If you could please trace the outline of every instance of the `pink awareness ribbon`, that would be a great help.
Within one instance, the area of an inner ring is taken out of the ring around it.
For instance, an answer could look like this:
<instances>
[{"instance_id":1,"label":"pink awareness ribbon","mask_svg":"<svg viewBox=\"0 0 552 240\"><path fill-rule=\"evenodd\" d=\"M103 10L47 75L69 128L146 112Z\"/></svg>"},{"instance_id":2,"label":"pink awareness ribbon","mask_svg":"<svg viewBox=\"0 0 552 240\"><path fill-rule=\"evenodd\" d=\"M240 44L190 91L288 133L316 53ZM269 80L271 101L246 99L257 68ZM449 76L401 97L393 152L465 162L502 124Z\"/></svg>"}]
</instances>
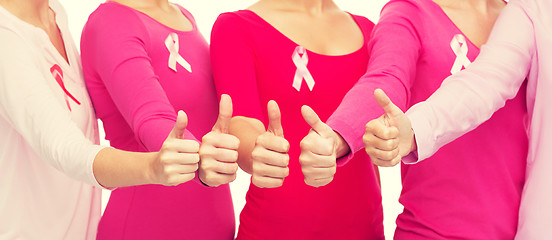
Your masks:
<instances>
[{"instance_id":1,"label":"pink awareness ribbon","mask_svg":"<svg viewBox=\"0 0 552 240\"><path fill-rule=\"evenodd\" d=\"M465 37L461 34L456 34L452 39L450 45L452 50L456 56L456 58L450 71L452 75L462 70L462 67L467 68L471 63L467 56L468 52L468 48Z\"/></svg>"},{"instance_id":2,"label":"pink awareness ribbon","mask_svg":"<svg viewBox=\"0 0 552 240\"><path fill-rule=\"evenodd\" d=\"M178 35L175 33L170 33L167 37L165 41L165 45L170 54L169 56L168 63L169 68L176 72L177 72L176 64L178 63L179 64L183 67L189 72L191 73L192 71L191 65L179 54L179 42Z\"/></svg>"},{"instance_id":3,"label":"pink awareness ribbon","mask_svg":"<svg viewBox=\"0 0 552 240\"><path fill-rule=\"evenodd\" d=\"M303 78L304 79L311 92L315 84L315 82L312 76L307 67L308 61L308 56L305 48L301 46L297 46L292 54L292 58L293 62L297 68L292 86L298 91L300 90Z\"/></svg>"},{"instance_id":4,"label":"pink awareness ribbon","mask_svg":"<svg viewBox=\"0 0 552 240\"><path fill-rule=\"evenodd\" d=\"M72 111L68 98L70 98L76 103L79 105L82 104L67 90L63 81L63 72L60 66L56 64L50 68L50 71L53 76L59 85L62 89L64 91L65 95L64 97L67 105L70 111Z\"/></svg>"}]
</instances>

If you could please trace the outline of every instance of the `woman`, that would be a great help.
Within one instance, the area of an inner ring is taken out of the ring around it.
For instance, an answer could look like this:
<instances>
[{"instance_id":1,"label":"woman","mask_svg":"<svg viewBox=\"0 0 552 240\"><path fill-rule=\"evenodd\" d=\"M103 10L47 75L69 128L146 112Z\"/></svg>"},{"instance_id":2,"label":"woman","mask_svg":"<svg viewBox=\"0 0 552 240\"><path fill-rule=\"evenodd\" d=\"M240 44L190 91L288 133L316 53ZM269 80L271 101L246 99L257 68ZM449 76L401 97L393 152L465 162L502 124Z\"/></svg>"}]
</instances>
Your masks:
<instances>
[{"instance_id":1,"label":"woman","mask_svg":"<svg viewBox=\"0 0 552 240\"><path fill-rule=\"evenodd\" d=\"M403 189L399 200L404 207L404 211L398 216L395 239L511 239L515 236L522 188L525 180L525 162L528 142L524 122L527 111L524 101L526 87L522 87L517 97L510 101L486 123L473 132L462 137L443 148L430 159L418 165L402 165L401 170ZM501 0L472 0L458 1L436 0L392 0L383 8L380 20L375 28L371 45L371 57L367 72L349 92L340 106L328 121L329 125L346 139L353 153L364 147L362 137L364 125L381 114L381 109L373 99L372 94L377 87L386 91L399 108L404 109L425 99L441 85L443 79L469 65L478 55L480 46L485 43L498 14L506 4ZM397 141L388 141L389 145L370 148L370 139L368 135L365 140L368 144L366 149L375 163L380 163L380 152L395 147ZM509 129L508 135L496 135L504 129Z\"/></svg>"},{"instance_id":2,"label":"woman","mask_svg":"<svg viewBox=\"0 0 552 240\"><path fill-rule=\"evenodd\" d=\"M407 113L408 118L399 111L392 111L392 120L402 135L400 140L404 149L400 149L403 156L409 153L409 149L417 145L418 161L427 158L444 145L486 121L496 111L501 108L506 100L514 97L518 91L523 91L523 83L527 77L527 96L526 101L529 111L529 154L527 160L527 174L521 202L519 223L515 239L523 240L552 238L550 231L552 211L550 204L552 197L550 185L551 155L551 130L552 112L549 107L552 78L549 66L551 61L550 36L552 19L548 11L552 6L549 1L541 0L530 1L524 0L511 1L501 14L494 27L492 33L477 60L467 69L446 79L441 87L426 101L413 106ZM510 134L509 129L503 129L494 133L498 136ZM386 109L393 109L392 104L385 105ZM414 144L413 131L417 140ZM482 159L491 162L495 159ZM472 148L466 148L468 152Z\"/></svg>"},{"instance_id":3,"label":"woman","mask_svg":"<svg viewBox=\"0 0 552 240\"><path fill-rule=\"evenodd\" d=\"M0 111L0 197L0 238L49 239L95 239L97 226L100 216L101 187L110 188L144 184L176 185L193 179L198 166L198 155L199 145L194 141L181 139L187 124L186 116L180 112L174 128L166 138L163 149L153 153L134 153L98 146L96 119L82 77L79 57L68 30L65 12L57 1L0 1Z\"/></svg>"},{"instance_id":4,"label":"woman","mask_svg":"<svg viewBox=\"0 0 552 240\"><path fill-rule=\"evenodd\" d=\"M200 141L202 136L200 180L207 185L220 187L212 188L192 182L173 187L149 185L120 188L113 191L98 229L98 239L233 239L235 228L232 202L228 183L235 179L238 139L225 133L232 112L228 97L224 95L221 104L221 120L217 124L217 97L211 73L208 44L198 30L192 15L183 8L165 1L147 0L116 0L101 4L90 16L84 28L81 40L81 48L84 75L97 115L104 124L106 136L112 146L126 150L142 152L159 150L163 143L163 139L170 131L170 126L174 124L177 110L184 110L192 120L185 131L184 138Z\"/></svg>"},{"instance_id":5,"label":"woman","mask_svg":"<svg viewBox=\"0 0 552 240\"><path fill-rule=\"evenodd\" d=\"M383 239L381 196L376 171L364 153L358 155L346 166L336 170L336 159L329 157L314 163L300 154L300 141L312 128L305 121L301 113L302 104L312 106L324 121L334 110L343 96L365 71L369 56L367 44L373 25L368 19L347 13L339 9L332 0L262 0L247 9L220 15L213 27L211 45L211 56L217 92L231 95L235 103L235 113L230 125L230 133L241 139L238 162L241 168L252 175L252 182L246 197L246 204L240 216L239 239ZM303 111L308 121L315 130L325 129L306 106ZM312 147L302 145L306 150ZM337 151L343 150L337 145Z\"/></svg>"}]
</instances>

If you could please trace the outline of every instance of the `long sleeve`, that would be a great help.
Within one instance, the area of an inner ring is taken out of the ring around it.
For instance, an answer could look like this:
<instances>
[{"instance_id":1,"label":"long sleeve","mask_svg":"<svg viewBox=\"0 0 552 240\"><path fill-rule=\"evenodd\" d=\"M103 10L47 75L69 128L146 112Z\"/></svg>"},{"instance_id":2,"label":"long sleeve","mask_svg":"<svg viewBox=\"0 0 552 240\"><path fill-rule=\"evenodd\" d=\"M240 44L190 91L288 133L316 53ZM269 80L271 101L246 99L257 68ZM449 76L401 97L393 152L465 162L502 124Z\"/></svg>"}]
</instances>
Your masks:
<instances>
[{"instance_id":1,"label":"long sleeve","mask_svg":"<svg viewBox=\"0 0 552 240\"><path fill-rule=\"evenodd\" d=\"M132 130L138 142L149 151L157 151L161 148L162 144L173 127L176 120L176 112L159 82L159 78L153 70L151 59L148 55L147 50L149 42L147 31L136 14L132 10L121 7L116 13L107 13L95 19L94 23L86 26L82 36L81 44L84 71L91 69L99 76L118 110ZM197 140L187 129L183 138Z\"/></svg>"},{"instance_id":2,"label":"long sleeve","mask_svg":"<svg viewBox=\"0 0 552 240\"><path fill-rule=\"evenodd\" d=\"M228 94L232 97L234 108L234 116L242 116L254 118L263 121L262 109L258 93L255 69L254 55L252 47L252 41L249 35L249 28L242 19L233 13L224 13L219 16L213 27L211 38L211 58L213 69L213 73L218 95L224 94Z\"/></svg>"},{"instance_id":3,"label":"long sleeve","mask_svg":"<svg viewBox=\"0 0 552 240\"><path fill-rule=\"evenodd\" d=\"M93 173L93 163L96 155L103 147L94 144L88 139L72 119L67 107L56 98L56 93L48 86L47 81L55 81L45 78L40 69L42 66L35 60L36 56L29 47L26 40L21 38L15 33L5 29L0 29L0 45L3 53L0 59L0 116L8 122L25 140L38 155L52 166L67 175L77 180L96 186L101 187L96 180Z\"/></svg>"},{"instance_id":4,"label":"long sleeve","mask_svg":"<svg viewBox=\"0 0 552 240\"><path fill-rule=\"evenodd\" d=\"M384 90L395 104L402 109L406 108L409 100L410 90L416 71L416 66L421 49L421 35L416 27L422 24L418 7L407 1L396 1L386 5L382 11L380 20L375 27L369 44L370 56L367 72L346 95L340 105L328 120L327 123L344 138L353 153L365 148L362 139L366 123L380 116L384 113L375 100L373 94L375 89L380 88ZM354 155L350 153L344 160L349 159Z\"/></svg>"},{"instance_id":5,"label":"long sleeve","mask_svg":"<svg viewBox=\"0 0 552 240\"><path fill-rule=\"evenodd\" d=\"M414 105L407 113L415 133L417 145L418 160L422 160L431 156L441 147L473 129L490 118L494 112L504 106L505 101L514 97L528 74L531 63L535 55L535 46L534 31L531 21L521 7L515 4L508 4L497 20L486 45L483 46L477 59L466 69L446 79L441 86L427 101ZM410 160L407 162L414 162L417 160Z\"/></svg>"}]
</instances>

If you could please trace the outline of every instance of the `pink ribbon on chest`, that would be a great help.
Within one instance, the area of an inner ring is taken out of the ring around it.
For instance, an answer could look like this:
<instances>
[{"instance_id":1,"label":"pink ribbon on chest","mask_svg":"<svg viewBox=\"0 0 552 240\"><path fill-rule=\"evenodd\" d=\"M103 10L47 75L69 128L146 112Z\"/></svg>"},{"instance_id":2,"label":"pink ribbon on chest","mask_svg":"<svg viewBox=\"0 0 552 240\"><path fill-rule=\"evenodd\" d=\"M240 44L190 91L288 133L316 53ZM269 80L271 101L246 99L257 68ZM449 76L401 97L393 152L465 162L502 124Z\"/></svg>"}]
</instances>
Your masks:
<instances>
[{"instance_id":1,"label":"pink ribbon on chest","mask_svg":"<svg viewBox=\"0 0 552 240\"><path fill-rule=\"evenodd\" d=\"M297 46L294 51L292 55L292 60L295 65L297 69L294 78L292 86L298 91L300 91L302 80L304 79L311 92L315 84L315 82L312 76L307 67L308 61L308 56L306 50L301 46Z\"/></svg>"},{"instance_id":2,"label":"pink ribbon on chest","mask_svg":"<svg viewBox=\"0 0 552 240\"><path fill-rule=\"evenodd\" d=\"M56 64L50 68L50 71L52 75L65 94L64 96L67 106L68 107L70 111L72 111L68 98L72 99L78 105L82 104L66 89L63 79L63 72L60 66Z\"/></svg>"},{"instance_id":3,"label":"pink ribbon on chest","mask_svg":"<svg viewBox=\"0 0 552 240\"><path fill-rule=\"evenodd\" d=\"M450 46L452 50L456 56L456 58L451 69L451 74L454 74L462 70L462 67L467 68L471 63L467 56L468 52L468 48L465 37L461 34L456 34L451 41Z\"/></svg>"},{"instance_id":4,"label":"pink ribbon on chest","mask_svg":"<svg viewBox=\"0 0 552 240\"><path fill-rule=\"evenodd\" d=\"M192 71L191 65L179 54L179 42L178 35L175 33L170 33L167 37L165 41L165 45L170 54L169 56L168 63L169 68L176 72L177 72L177 63L184 67L187 71L191 73Z\"/></svg>"}]
</instances>

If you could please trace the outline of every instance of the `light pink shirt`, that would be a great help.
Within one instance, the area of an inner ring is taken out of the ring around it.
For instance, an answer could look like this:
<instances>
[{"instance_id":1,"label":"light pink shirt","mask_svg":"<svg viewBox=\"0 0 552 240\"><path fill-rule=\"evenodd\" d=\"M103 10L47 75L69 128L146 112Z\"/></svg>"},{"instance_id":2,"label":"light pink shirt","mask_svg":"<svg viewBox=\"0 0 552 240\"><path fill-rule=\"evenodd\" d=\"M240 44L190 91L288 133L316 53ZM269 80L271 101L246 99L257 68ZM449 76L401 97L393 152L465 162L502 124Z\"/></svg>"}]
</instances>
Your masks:
<instances>
[{"instance_id":1,"label":"light pink shirt","mask_svg":"<svg viewBox=\"0 0 552 240\"><path fill-rule=\"evenodd\" d=\"M552 239L552 123L552 110L549 105L552 101L552 11L552 2L548 0L512 0L504 10L495 24L492 34L475 62L470 65L468 69L446 79L440 89L433 94L427 101L413 106L407 113L412 122L418 146L418 159L422 160L430 156L447 143L476 127L491 117L494 112L503 106L505 101L515 96L522 83L527 77L527 103L529 114L529 124L528 128L530 141L525 186L523 190L518 231L516 240ZM481 159L486 162L493 159ZM417 161L411 158L406 160Z\"/></svg>"},{"instance_id":2,"label":"light pink shirt","mask_svg":"<svg viewBox=\"0 0 552 240\"><path fill-rule=\"evenodd\" d=\"M66 239L71 240L94 239L100 215L100 188L93 175L92 166L96 154L102 147L92 144L97 142L97 126L93 110L83 81L79 56L67 27L67 19L64 11L56 0L50 2L50 7L56 14L56 21L63 37L69 63L63 58L52 44L44 31L21 20L0 6L0 239Z\"/></svg>"}]
</instances>

